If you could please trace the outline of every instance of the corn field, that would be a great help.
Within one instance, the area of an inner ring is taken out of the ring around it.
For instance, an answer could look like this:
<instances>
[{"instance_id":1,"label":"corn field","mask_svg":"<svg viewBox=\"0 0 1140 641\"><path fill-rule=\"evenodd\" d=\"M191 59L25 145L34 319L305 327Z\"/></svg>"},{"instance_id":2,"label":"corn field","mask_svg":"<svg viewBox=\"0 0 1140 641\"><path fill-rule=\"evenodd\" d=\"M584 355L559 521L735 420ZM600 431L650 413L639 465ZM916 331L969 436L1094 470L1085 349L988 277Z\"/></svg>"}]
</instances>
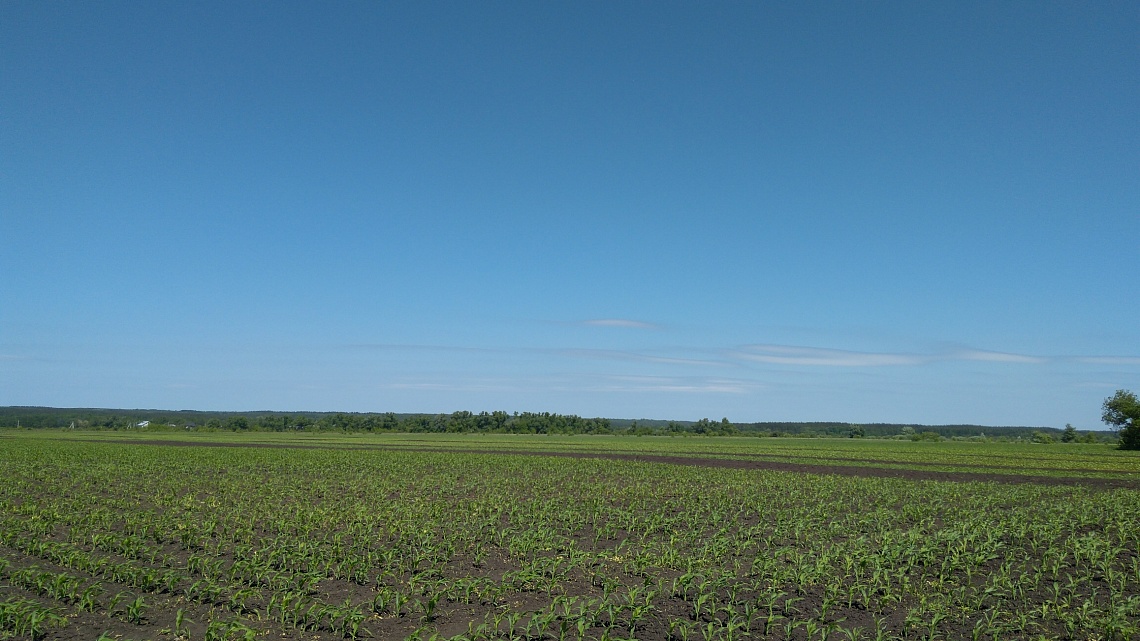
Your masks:
<instances>
[{"instance_id":1,"label":"corn field","mask_svg":"<svg viewBox=\"0 0 1140 641\"><path fill-rule=\"evenodd\" d=\"M10 431L0 435L0 639L188 639L205 641L373 639L558 641L795 639L821 641L1065 639L1109 641L1140 638L1140 458L1103 447L871 442L607 437L284 437L268 440L202 435L167 441Z\"/></svg>"}]
</instances>

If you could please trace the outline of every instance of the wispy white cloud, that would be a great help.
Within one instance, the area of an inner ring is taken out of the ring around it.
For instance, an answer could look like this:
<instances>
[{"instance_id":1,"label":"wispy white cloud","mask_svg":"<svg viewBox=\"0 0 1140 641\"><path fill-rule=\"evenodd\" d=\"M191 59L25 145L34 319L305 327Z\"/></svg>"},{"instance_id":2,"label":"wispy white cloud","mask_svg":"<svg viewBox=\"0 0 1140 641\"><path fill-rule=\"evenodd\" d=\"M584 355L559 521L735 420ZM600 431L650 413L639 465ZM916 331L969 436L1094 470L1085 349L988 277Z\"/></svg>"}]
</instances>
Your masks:
<instances>
[{"instance_id":1,"label":"wispy white cloud","mask_svg":"<svg viewBox=\"0 0 1140 641\"><path fill-rule=\"evenodd\" d=\"M1082 357L1077 357L1072 360L1083 363L1105 365L1140 365L1140 357L1120 356L1086 356Z\"/></svg>"},{"instance_id":2,"label":"wispy white cloud","mask_svg":"<svg viewBox=\"0 0 1140 641\"><path fill-rule=\"evenodd\" d=\"M732 357L747 361L784 365L847 367L865 367L915 365L925 362L930 358L912 354L862 352L823 348L796 346L758 344L746 346L728 353Z\"/></svg>"},{"instance_id":3,"label":"wispy white cloud","mask_svg":"<svg viewBox=\"0 0 1140 641\"><path fill-rule=\"evenodd\" d=\"M581 322L583 325L599 327L612 327L638 329L659 329L659 327L651 323L629 319L592 319Z\"/></svg>"},{"instance_id":4,"label":"wispy white cloud","mask_svg":"<svg viewBox=\"0 0 1140 641\"><path fill-rule=\"evenodd\" d=\"M721 361L688 358L677 356L665 356L625 350L590 349L560 349L551 351L557 354L574 358L587 358L591 359L629 361L667 364L701 366L707 367L712 366L724 366L729 364Z\"/></svg>"},{"instance_id":5,"label":"wispy white cloud","mask_svg":"<svg viewBox=\"0 0 1140 641\"><path fill-rule=\"evenodd\" d=\"M339 346L344 349L366 351L400 351L443 352L484 353L491 353L509 351L502 349L480 347L418 344L359 343Z\"/></svg>"},{"instance_id":6,"label":"wispy white cloud","mask_svg":"<svg viewBox=\"0 0 1140 641\"><path fill-rule=\"evenodd\" d=\"M500 355L521 354L551 355L579 359L608 360L689 366L718 367L731 366L728 362L708 359L692 358L681 355L694 351L683 348L647 351L585 348L556 348L510 347L495 348L433 345L399 344L385 344L377 343L342 345L344 349L364 351L374 351L474 354Z\"/></svg>"},{"instance_id":7,"label":"wispy white cloud","mask_svg":"<svg viewBox=\"0 0 1140 641\"><path fill-rule=\"evenodd\" d=\"M685 393L704 393L745 394L759 390L763 386L755 382L736 379L695 377L616 376L610 376L608 382L594 388L590 391L615 392Z\"/></svg>"},{"instance_id":8,"label":"wispy white cloud","mask_svg":"<svg viewBox=\"0 0 1140 641\"><path fill-rule=\"evenodd\" d=\"M1009 353L978 350L964 350L952 354L944 358L944 360L963 360L992 362L1037 364L1049 362L1047 358Z\"/></svg>"},{"instance_id":9,"label":"wispy white cloud","mask_svg":"<svg viewBox=\"0 0 1140 641\"><path fill-rule=\"evenodd\" d=\"M505 383L500 383L453 381L445 382L399 382L384 384L379 387L390 389L401 390L466 392L490 392L517 391L519 387Z\"/></svg>"},{"instance_id":10,"label":"wispy white cloud","mask_svg":"<svg viewBox=\"0 0 1140 641\"><path fill-rule=\"evenodd\" d=\"M1106 365L1140 365L1140 358L1128 356L1041 356L965 348L946 352L924 354L900 352L866 352L814 347L765 344L745 346L725 352L727 357L743 361L782 365L834 367L859 367L910 366L941 362L966 361L1031 365L1058 362L1071 362Z\"/></svg>"},{"instance_id":11,"label":"wispy white cloud","mask_svg":"<svg viewBox=\"0 0 1140 641\"><path fill-rule=\"evenodd\" d=\"M1107 389L1116 389L1120 387L1117 383L1097 382L1083 382L1075 384L1075 387L1082 388Z\"/></svg>"},{"instance_id":12,"label":"wispy white cloud","mask_svg":"<svg viewBox=\"0 0 1140 641\"><path fill-rule=\"evenodd\" d=\"M770 344L751 344L733 348L715 349L677 346L645 350L539 347L481 347L411 344L389 344L377 343L345 345L341 348L365 351L377 351L466 354L471 355L549 355L563 358L620 361L683 367L737 367L746 363L811 367L863 368L913 366L943 362L973 362L1018 365L1036 365L1052 363L1073 363L1130 367L1140 365L1140 357L1116 355L1080 356L1056 355L1046 356L986 350L963 347L930 353L857 351L813 346ZM605 326L655 328L649 324L631 320L605 319L583 322ZM0 360L20 360L28 357L0 353Z\"/></svg>"}]
</instances>

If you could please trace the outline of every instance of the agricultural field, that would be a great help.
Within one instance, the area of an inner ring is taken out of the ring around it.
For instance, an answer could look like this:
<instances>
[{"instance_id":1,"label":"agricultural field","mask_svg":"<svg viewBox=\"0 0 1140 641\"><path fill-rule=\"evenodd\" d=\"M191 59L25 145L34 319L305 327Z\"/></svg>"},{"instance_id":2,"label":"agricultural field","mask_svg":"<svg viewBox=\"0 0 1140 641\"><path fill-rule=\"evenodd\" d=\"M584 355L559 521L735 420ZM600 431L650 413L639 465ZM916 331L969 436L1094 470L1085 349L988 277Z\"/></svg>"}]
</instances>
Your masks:
<instances>
[{"instance_id":1,"label":"agricultural field","mask_svg":"<svg viewBox=\"0 0 1140 641\"><path fill-rule=\"evenodd\" d=\"M688 640L1078 639L1082 641L1140 638L1140 456L1099 445L784 439L597 436L120 433L64 431L0 431L0 639L186 639L214 641L257 639Z\"/></svg>"}]
</instances>

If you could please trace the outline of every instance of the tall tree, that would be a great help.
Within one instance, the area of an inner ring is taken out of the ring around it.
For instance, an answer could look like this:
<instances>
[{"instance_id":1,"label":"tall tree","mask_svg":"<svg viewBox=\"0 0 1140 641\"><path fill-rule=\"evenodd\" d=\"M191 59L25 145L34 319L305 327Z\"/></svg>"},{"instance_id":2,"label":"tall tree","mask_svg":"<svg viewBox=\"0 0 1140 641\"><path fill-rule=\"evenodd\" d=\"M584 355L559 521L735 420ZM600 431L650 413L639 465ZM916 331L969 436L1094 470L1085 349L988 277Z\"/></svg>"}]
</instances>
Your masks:
<instances>
[{"instance_id":1,"label":"tall tree","mask_svg":"<svg viewBox=\"0 0 1140 641\"><path fill-rule=\"evenodd\" d=\"M1103 404L1102 421L1119 431L1120 443L1120 449L1133 450L1140 450L1140 401L1134 393L1122 389L1116 391L1112 397L1106 398Z\"/></svg>"},{"instance_id":2,"label":"tall tree","mask_svg":"<svg viewBox=\"0 0 1140 641\"><path fill-rule=\"evenodd\" d=\"M1077 434L1076 430L1072 425L1067 423L1061 437L1061 442L1066 443L1071 443L1077 441Z\"/></svg>"}]
</instances>

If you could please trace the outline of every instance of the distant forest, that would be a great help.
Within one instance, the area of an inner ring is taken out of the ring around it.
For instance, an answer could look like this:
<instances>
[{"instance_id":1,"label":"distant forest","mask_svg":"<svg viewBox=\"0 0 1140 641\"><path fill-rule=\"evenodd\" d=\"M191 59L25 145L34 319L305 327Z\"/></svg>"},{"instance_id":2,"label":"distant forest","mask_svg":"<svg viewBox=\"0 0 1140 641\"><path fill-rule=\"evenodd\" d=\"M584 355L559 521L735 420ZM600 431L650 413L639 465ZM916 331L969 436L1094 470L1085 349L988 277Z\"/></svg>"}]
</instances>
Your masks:
<instances>
[{"instance_id":1,"label":"distant forest","mask_svg":"<svg viewBox=\"0 0 1140 641\"><path fill-rule=\"evenodd\" d=\"M959 425L940 425L822 422L776 422L734 423L725 418L720 420L678 421L593 418L547 413L510 413L502 411L476 413L459 411L448 414L424 414L260 411L250 412L230 412L28 407L0 407L0 428L175 431L354 432L403 432L466 433L670 435L729 435L767 437L829 437L938 439L949 438L1027 439L1042 442L1059 441L1063 430L1047 427ZM1109 432L1079 431L1083 441L1113 440Z\"/></svg>"}]
</instances>

